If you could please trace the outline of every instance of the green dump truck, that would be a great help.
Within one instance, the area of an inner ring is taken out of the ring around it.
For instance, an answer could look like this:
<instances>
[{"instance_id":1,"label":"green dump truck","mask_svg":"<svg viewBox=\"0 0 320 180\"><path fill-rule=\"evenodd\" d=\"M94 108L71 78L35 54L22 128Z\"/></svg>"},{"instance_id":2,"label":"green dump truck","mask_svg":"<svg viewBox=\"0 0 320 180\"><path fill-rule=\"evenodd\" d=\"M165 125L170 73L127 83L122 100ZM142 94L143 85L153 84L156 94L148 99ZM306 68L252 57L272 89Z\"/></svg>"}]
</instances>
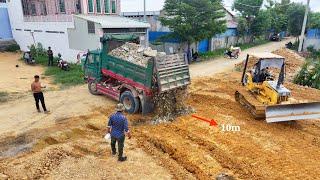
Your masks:
<instances>
[{"instance_id":1,"label":"green dump truck","mask_svg":"<svg viewBox=\"0 0 320 180\"><path fill-rule=\"evenodd\" d=\"M84 69L89 91L94 95L105 95L118 101L124 104L125 108L128 113L136 113L141 112L145 114L153 111L155 107L153 97L158 94L168 92L174 90L186 88L190 83L189 67L186 61L178 55L168 55L152 58L148 61L146 67L141 66L125 60L112 56L107 53L111 50L107 48L111 42L123 43L136 40L137 37L133 35L106 35L100 39L102 45L102 49L89 51L84 62Z\"/></svg>"}]
</instances>

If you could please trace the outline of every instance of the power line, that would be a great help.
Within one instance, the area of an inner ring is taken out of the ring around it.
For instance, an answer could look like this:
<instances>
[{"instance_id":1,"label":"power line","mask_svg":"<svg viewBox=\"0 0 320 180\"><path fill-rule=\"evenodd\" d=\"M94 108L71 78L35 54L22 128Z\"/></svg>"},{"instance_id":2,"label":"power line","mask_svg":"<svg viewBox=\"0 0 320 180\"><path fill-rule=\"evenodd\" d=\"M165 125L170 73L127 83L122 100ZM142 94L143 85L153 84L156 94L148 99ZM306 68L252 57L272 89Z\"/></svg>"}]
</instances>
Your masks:
<instances>
[{"instance_id":1,"label":"power line","mask_svg":"<svg viewBox=\"0 0 320 180\"><path fill-rule=\"evenodd\" d=\"M241 3L237 2L233 2L236 4L238 4L244 6L255 8L261 8L261 6L255 6ZM282 4L284 5L278 4L277 7L287 6L291 4L292 3L287 3L289 4ZM274 6L276 4L275 2Z\"/></svg>"}]
</instances>

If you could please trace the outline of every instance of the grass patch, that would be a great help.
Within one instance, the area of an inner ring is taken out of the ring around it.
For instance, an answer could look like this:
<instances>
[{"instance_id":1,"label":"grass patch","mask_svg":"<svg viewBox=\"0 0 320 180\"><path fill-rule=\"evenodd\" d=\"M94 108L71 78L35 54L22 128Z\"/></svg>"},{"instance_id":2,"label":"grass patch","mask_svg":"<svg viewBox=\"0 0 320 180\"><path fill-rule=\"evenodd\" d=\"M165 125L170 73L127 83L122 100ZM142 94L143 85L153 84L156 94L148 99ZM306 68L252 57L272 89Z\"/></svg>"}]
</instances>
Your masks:
<instances>
[{"instance_id":1,"label":"grass patch","mask_svg":"<svg viewBox=\"0 0 320 180\"><path fill-rule=\"evenodd\" d=\"M201 53L199 54L202 59L208 59L218 57L223 56L224 53L226 49L217 49L217 50L205 52L206 53Z\"/></svg>"},{"instance_id":2,"label":"grass patch","mask_svg":"<svg viewBox=\"0 0 320 180\"><path fill-rule=\"evenodd\" d=\"M9 93L0 91L0 103L5 102L7 102L9 98Z\"/></svg>"},{"instance_id":3,"label":"grass patch","mask_svg":"<svg viewBox=\"0 0 320 180\"><path fill-rule=\"evenodd\" d=\"M80 65L71 64L70 66L70 70L68 71L61 70L60 68L53 66L55 67L48 67L45 72L45 75L53 77L54 83L59 84L66 86L73 86L81 84L84 84L84 78L83 80L84 75L82 69Z\"/></svg>"},{"instance_id":4,"label":"grass patch","mask_svg":"<svg viewBox=\"0 0 320 180\"><path fill-rule=\"evenodd\" d=\"M73 86L77 85L84 84L84 78L83 80L84 75L83 71L80 65L72 64L68 64L70 65L70 69L69 71L65 71L59 68L58 68L56 64L57 58L54 58L54 66L50 67L46 67L46 69L44 75L52 77L55 84L59 84L65 86ZM48 57L46 56L37 56L35 59L37 64L44 65L42 66L47 66L48 62Z\"/></svg>"}]
</instances>

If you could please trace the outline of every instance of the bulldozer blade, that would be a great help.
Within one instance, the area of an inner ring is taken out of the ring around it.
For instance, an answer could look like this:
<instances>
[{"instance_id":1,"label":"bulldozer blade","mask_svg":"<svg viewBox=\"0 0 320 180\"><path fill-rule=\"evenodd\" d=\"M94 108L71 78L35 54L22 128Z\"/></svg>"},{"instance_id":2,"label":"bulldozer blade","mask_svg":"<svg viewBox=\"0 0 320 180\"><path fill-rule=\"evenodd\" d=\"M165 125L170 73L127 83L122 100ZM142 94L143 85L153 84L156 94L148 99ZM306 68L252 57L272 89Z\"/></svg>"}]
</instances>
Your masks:
<instances>
[{"instance_id":1,"label":"bulldozer blade","mask_svg":"<svg viewBox=\"0 0 320 180\"><path fill-rule=\"evenodd\" d=\"M267 123L279 122L296 120L313 119L320 119L320 102L314 102L312 103L291 104L281 105L277 105L267 106L266 109L266 119Z\"/></svg>"}]
</instances>

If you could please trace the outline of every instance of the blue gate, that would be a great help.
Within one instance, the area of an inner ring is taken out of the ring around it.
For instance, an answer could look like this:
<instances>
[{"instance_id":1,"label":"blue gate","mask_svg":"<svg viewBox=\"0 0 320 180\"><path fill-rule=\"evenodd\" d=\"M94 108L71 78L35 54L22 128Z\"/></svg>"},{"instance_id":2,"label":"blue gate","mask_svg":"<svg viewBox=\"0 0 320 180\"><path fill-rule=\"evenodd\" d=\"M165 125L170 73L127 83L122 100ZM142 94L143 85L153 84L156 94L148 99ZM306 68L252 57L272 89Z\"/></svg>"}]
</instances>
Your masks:
<instances>
[{"instance_id":1,"label":"blue gate","mask_svg":"<svg viewBox=\"0 0 320 180\"><path fill-rule=\"evenodd\" d=\"M209 40L202 40L201 42L200 40L198 47L198 51L202 53L207 52L209 49Z\"/></svg>"}]
</instances>

